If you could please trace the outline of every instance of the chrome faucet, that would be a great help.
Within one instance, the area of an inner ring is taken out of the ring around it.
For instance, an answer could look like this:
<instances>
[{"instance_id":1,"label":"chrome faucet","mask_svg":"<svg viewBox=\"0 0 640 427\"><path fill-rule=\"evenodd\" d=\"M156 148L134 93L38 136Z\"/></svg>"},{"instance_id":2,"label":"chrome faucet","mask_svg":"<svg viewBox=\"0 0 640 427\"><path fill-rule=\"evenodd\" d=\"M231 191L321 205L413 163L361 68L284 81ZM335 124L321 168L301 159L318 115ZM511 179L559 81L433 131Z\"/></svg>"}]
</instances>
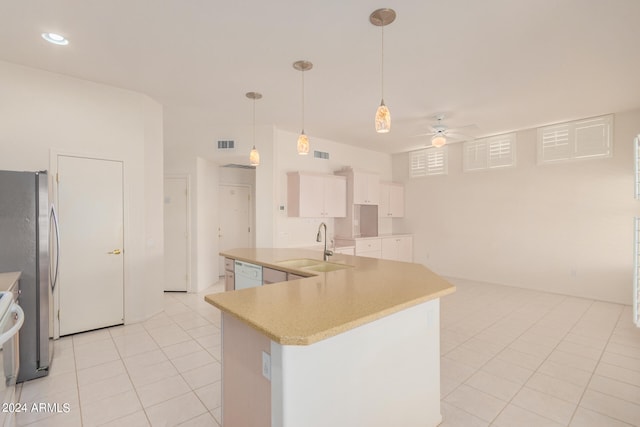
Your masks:
<instances>
[{"instance_id":1,"label":"chrome faucet","mask_svg":"<svg viewBox=\"0 0 640 427\"><path fill-rule=\"evenodd\" d=\"M328 257L333 255L333 251L329 250L327 250L327 227L326 225L323 221L319 226L316 239L317 242L322 242L321 235L321 230L323 226L324 228L324 246L323 259L324 261L328 261Z\"/></svg>"}]
</instances>

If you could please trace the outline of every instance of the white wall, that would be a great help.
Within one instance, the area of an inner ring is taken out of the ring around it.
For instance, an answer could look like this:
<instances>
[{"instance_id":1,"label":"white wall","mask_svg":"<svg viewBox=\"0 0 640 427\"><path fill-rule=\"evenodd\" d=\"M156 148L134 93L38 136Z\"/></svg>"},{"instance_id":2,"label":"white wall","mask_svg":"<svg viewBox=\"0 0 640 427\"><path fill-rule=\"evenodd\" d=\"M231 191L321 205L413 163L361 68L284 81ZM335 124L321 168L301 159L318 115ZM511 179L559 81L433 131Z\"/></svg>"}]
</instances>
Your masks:
<instances>
[{"instance_id":1,"label":"white wall","mask_svg":"<svg viewBox=\"0 0 640 427\"><path fill-rule=\"evenodd\" d=\"M615 114L614 137L614 154L612 158L536 166L536 129L517 132L517 168L467 173L462 172L461 144L449 146L449 175L408 179L408 154L395 155L393 159L394 177L406 185L406 218L398 222L399 228L414 233L414 259L442 275L517 286L608 301L630 304L633 267L633 217L638 211L638 202L633 199L634 180L632 140L640 130L640 111Z\"/></svg>"},{"instance_id":2,"label":"white wall","mask_svg":"<svg viewBox=\"0 0 640 427\"><path fill-rule=\"evenodd\" d=\"M335 171L347 166L378 173L382 180L391 180L392 161L390 155L343 144L336 142L310 136L311 151L309 155L303 156L298 155L296 146L298 134L276 129L274 145L277 149L277 157L274 167L276 182L276 191L273 203L273 212L275 216L276 231L274 242L274 247L301 247L317 245L315 238L319 224L323 221L328 225L328 236L332 239L334 220L317 218L291 218L287 216L287 172L298 171L317 172L331 174ZM390 233L392 224L390 219L381 219L379 226L379 233ZM313 150L329 152L331 158L327 160L313 157ZM280 206L284 206L284 210L280 210Z\"/></svg>"},{"instance_id":3,"label":"white wall","mask_svg":"<svg viewBox=\"0 0 640 427\"><path fill-rule=\"evenodd\" d=\"M51 150L118 159L124 161L125 175L125 322L129 323L145 319L162 310L163 277L162 272L163 253L162 164L163 160L162 107L145 95L0 61L0 169L19 170L49 170Z\"/></svg>"},{"instance_id":4,"label":"white wall","mask_svg":"<svg viewBox=\"0 0 640 427\"><path fill-rule=\"evenodd\" d=\"M198 226L196 235L197 243L197 291L201 291L215 284L219 279L217 227L219 223L218 195L219 191L219 169L218 165L208 160L197 157L197 222Z\"/></svg>"},{"instance_id":5,"label":"white wall","mask_svg":"<svg viewBox=\"0 0 640 427\"><path fill-rule=\"evenodd\" d=\"M291 247L316 245L315 238L320 219L309 219L287 218L286 213L286 172L300 170L330 173L345 166L349 166L378 172L384 180L391 180L391 155L354 147L310 136L312 150L330 151L330 160L315 159L312 155L304 157L297 154L296 148L297 134L277 129L272 126L256 126L256 145L260 153L261 163L255 170L255 243L257 247ZM203 221L213 221L212 215L206 219L198 218L198 179L196 171L196 156L220 165L229 163L248 164L248 155L253 143L253 129L250 122L225 124L215 123L208 111L195 108L166 107L164 116L165 154L165 173L184 173L191 176L192 192L196 197L191 201L192 215L192 281L198 276L198 245L196 236L199 232L198 227L203 225ZM218 139L233 139L237 148L230 152L219 151L216 147ZM391 232L392 222L388 219L381 219L380 232ZM220 182L229 180L229 172L221 172ZM327 220L330 237L333 233L333 220ZM215 247L210 247L209 252L218 252L216 238ZM218 223L204 225L218 228Z\"/></svg>"}]
</instances>

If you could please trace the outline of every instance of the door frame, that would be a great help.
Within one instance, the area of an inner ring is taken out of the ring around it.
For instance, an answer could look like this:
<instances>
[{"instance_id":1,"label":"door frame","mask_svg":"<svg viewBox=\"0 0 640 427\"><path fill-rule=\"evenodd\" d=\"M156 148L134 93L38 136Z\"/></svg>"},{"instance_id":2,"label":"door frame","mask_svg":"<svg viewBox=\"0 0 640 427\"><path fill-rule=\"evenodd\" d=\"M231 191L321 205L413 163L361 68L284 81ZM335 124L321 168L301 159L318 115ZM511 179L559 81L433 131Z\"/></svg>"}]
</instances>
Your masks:
<instances>
[{"instance_id":1,"label":"door frame","mask_svg":"<svg viewBox=\"0 0 640 427\"><path fill-rule=\"evenodd\" d=\"M50 149L49 167L49 200L57 208L59 204L57 182L56 178L58 171L58 163L57 161L59 156L72 157L96 160L111 161L117 161L122 163L123 177L122 185L123 201L123 323L127 325L127 286L129 273L127 268L128 262L128 252L125 248L130 247L129 242L129 237L127 231L130 225L129 205L130 199L126 162L123 158L109 155L56 149ZM53 339L60 339L60 321L58 313L60 306L60 300L59 287L57 286L53 293ZM59 262L64 262L61 256Z\"/></svg>"},{"instance_id":2,"label":"door frame","mask_svg":"<svg viewBox=\"0 0 640 427\"><path fill-rule=\"evenodd\" d=\"M197 291L193 288L192 275L193 277L192 253L192 234L191 201L192 200L191 193L191 175L184 173L169 173L163 175L163 202L165 197L164 188L164 179L170 178L171 179L186 179L187 195L187 210L186 214L187 218L187 264L188 268L187 275L187 288L186 286L187 293L193 293Z\"/></svg>"},{"instance_id":3,"label":"door frame","mask_svg":"<svg viewBox=\"0 0 640 427\"><path fill-rule=\"evenodd\" d=\"M254 186L249 184L235 183L230 183L220 182L218 185L218 194L220 194L221 187L236 187L247 188L249 191L249 196L252 197L249 202L249 221L250 233L249 239L251 247L255 247L256 244L255 239L255 201ZM219 223L218 224L218 236L220 232L221 218L222 214L222 209L218 206ZM224 269L219 271L219 277L224 276ZM220 247L219 236L218 239L218 251L222 250ZM219 204L219 197L217 202L215 202Z\"/></svg>"}]
</instances>

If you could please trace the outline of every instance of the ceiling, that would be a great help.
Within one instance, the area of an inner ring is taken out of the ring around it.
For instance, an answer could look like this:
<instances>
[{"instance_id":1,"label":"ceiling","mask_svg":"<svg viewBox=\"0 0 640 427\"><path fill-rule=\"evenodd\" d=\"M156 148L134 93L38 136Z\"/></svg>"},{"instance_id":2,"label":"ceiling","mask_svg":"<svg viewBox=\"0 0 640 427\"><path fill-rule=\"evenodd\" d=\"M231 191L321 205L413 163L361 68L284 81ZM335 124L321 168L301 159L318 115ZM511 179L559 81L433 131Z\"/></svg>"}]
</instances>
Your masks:
<instances>
[{"instance_id":1,"label":"ceiling","mask_svg":"<svg viewBox=\"0 0 640 427\"><path fill-rule=\"evenodd\" d=\"M428 143L428 138L413 136L427 131L436 114L445 113L444 124L454 127L475 124L474 136L481 137L563 121L640 108L640 65L638 23L640 0L459 0L435 1L423 0L353 1L247 0L243 1L183 0L33 0L0 2L0 60L7 61L145 93L164 105L208 110L212 123L245 125L251 122L251 102L244 93L257 90L265 96L256 104L257 125L275 124L279 128L299 133L301 126L301 75L291 65L302 58L314 63L313 69L305 73L305 130L308 135L391 153L414 149ZM384 98L392 113L392 128L389 134L375 134L373 118L381 97L381 29L368 22L371 11L383 7L394 8L398 18L384 30ZM48 44L39 36L43 32L59 32L71 41L67 47Z\"/></svg>"}]
</instances>

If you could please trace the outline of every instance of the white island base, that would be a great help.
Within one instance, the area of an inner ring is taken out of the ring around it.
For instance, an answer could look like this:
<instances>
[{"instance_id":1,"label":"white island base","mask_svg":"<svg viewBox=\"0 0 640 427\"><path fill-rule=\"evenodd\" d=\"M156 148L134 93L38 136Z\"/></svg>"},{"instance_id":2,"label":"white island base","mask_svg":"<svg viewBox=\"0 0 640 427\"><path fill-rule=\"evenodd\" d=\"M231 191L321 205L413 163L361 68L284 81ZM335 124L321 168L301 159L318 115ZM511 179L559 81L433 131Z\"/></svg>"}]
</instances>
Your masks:
<instances>
[{"instance_id":1,"label":"white island base","mask_svg":"<svg viewBox=\"0 0 640 427\"><path fill-rule=\"evenodd\" d=\"M442 421L440 409L439 299L436 298L309 345L281 345L227 313L223 314L223 427L252 426L291 427L353 427L357 426L378 427L398 426L407 427L435 427ZM269 350L271 358L271 382L262 376L263 350Z\"/></svg>"}]
</instances>

